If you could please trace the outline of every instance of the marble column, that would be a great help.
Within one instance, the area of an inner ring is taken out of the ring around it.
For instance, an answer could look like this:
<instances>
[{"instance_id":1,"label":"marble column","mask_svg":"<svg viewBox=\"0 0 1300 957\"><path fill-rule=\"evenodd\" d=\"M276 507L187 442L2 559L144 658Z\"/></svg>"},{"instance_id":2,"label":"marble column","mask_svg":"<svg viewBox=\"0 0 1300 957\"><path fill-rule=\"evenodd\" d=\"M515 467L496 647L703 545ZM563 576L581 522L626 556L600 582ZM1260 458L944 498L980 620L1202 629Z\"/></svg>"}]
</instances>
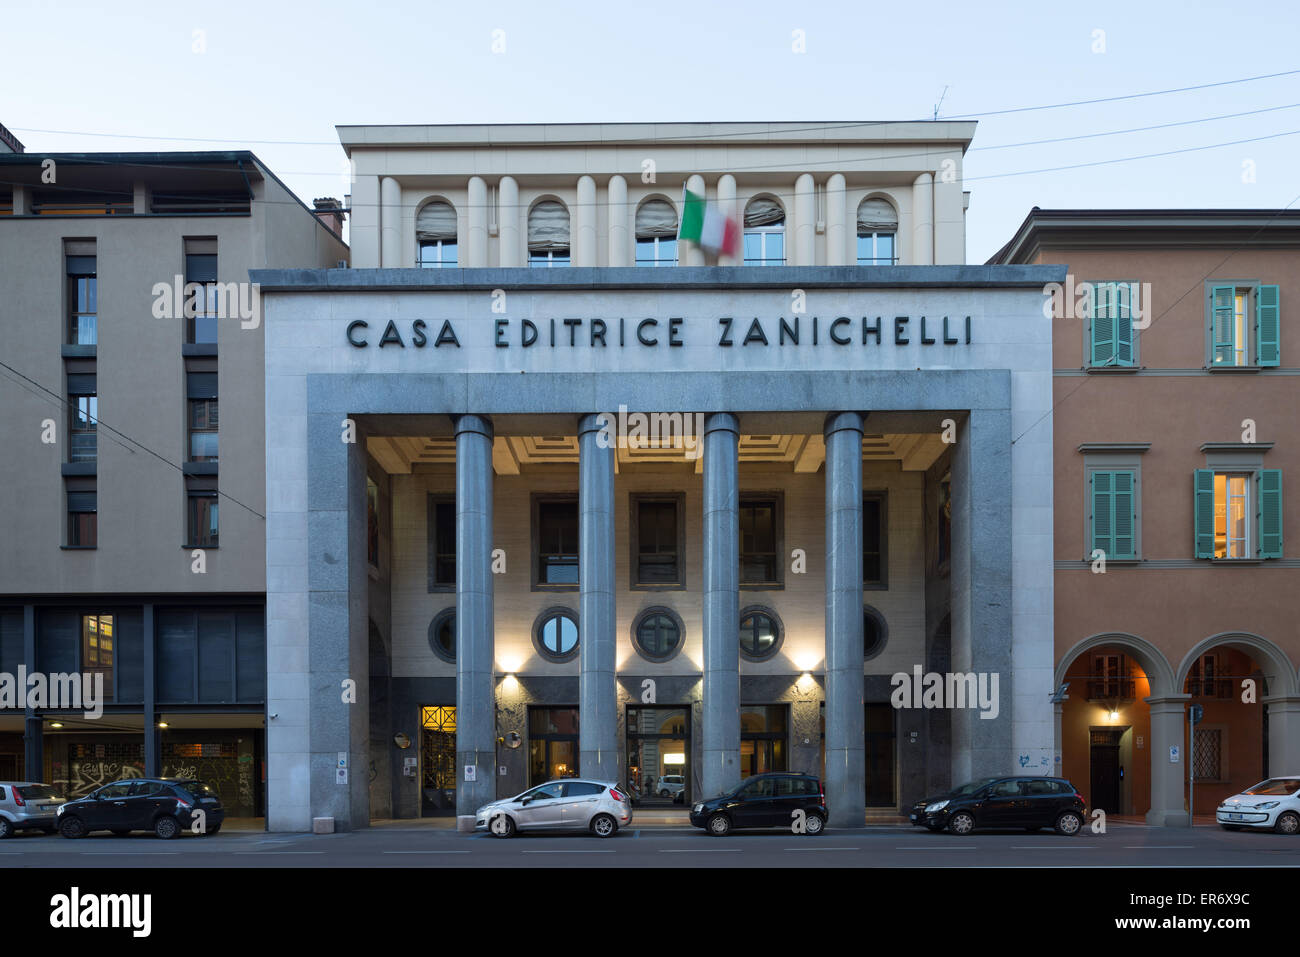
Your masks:
<instances>
[{"instance_id":1,"label":"marble column","mask_svg":"<svg viewBox=\"0 0 1300 957\"><path fill-rule=\"evenodd\" d=\"M794 265L803 266L815 266L815 236L816 218L815 183L811 174L800 174L795 183L794 220Z\"/></svg>"},{"instance_id":2,"label":"marble column","mask_svg":"<svg viewBox=\"0 0 1300 957\"><path fill-rule=\"evenodd\" d=\"M934 200L933 175L927 172L916 177L913 186L913 237L911 265L930 265L934 263Z\"/></svg>"},{"instance_id":3,"label":"marble column","mask_svg":"<svg viewBox=\"0 0 1300 957\"><path fill-rule=\"evenodd\" d=\"M512 177L503 175L498 184L499 265L503 268L515 268L523 265L523 243L521 239L519 198L517 181Z\"/></svg>"},{"instance_id":4,"label":"marble column","mask_svg":"<svg viewBox=\"0 0 1300 957\"><path fill-rule=\"evenodd\" d=\"M617 756L615 562L614 491L614 446L602 430L603 416L588 413L579 419L579 654L581 668L579 682L579 766L582 776L605 781L620 781Z\"/></svg>"},{"instance_id":5,"label":"marble column","mask_svg":"<svg viewBox=\"0 0 1300 957\"><path fill-rule=\"evenodd\" d=\"M736 416L727 412L707 415L704 426L703 603L703 708L702 720L701 797L710 798L734 787L740 782L739 659L739 595L738 456L739 423Z\"/></svg>"},{"instance_id":6,"label":"marble column","mask_svg":"<svg viewBox=\"0 0 1300 957\"><path fill-rule=\"evenodd\" d=\"M488 200L486 182L482 177L474 176L468 180L467 199L468 208L467 213L468 234L466 246L466 259L460 264L465 267L479 268L488 266L487 243Z\"/></svg>"},{"instance_id":7,"label":"marble column","mask_svg":"<svg viewBox=\"0 0 1300 957\"><path fill-rule=\"evenodd\" d=\"M575 207L573 211L572 265L576 267L593 267L598 265L596 250L596 188L595 181L591 176L583 175L577 181Z\"/></svg>"},{"instance_id":8,"label":"marble column","mask_svg":"<svg viewBox=\"0 0 1300 957\"><path fill-rule=\"evenodd\" d=\"M864 669L862 574L862 450L863 416L855 411L828 414L824 429L826 451L825 468L826 577L825 584L826 705L825 714L825 787L831 827L863 827L865 822Z\"/></svg>"},{"instance_id":9,"label":"marble column","mask_svg":"<svg viewBox=\"0 0 1300 957\"><path fill-rule=\"evenodd\" d=\"M629 215L627 181L622 175L614 175L609 178L607 189L608 244L608 265L612 267L624 267L633 265L632 258L633 243L629 236Z\"/></svg>"},{"instance_id":10,"label":"marble column","mask_svg":"<svg viewBox=\"0 0 1300 957\"><path fill-rule=\"evenodd\" d=\"M473 830L476 809L495 798L496 742L493 594L491 559L493 535L493 427L489 418L463 414L456 419L456 537L457 777L457 829Z\"/></svg>"},{"instance_id":11,"label":"marble column","mask_svg":"<svg viewBox=\"0 0 1300 957\"><path fill-rule=\"evenodd\" d=\"M734 176L730 174L723 174L717 181L716 188L718 205L722 214L739 225L741 221L737 207L737 185ZM719 256L718 265L723 266L734 266L743 262L743 247L736 256L724 255Z\"/></svg>"},{"instance_id":12,"label":"marble column","mask_svg":"<svg viewBox=\"0 0 1300 957\"><path fill-rule=\"evenodd\" d=\"M678 253L678 261L681 266L706 266L704 254L700 247L695 243L679 242ZM703 176L695 173L687 179L686 188L702 198L706 198L706 188Z\"/></svg>"},{"instance_id":13,"label":"marble column","mask_svg":"<svg viewBox=\"0 0 1300 957\"><path fill-rule=\"evenodd\" d=\"M826 266L842 266L851 262L856 263L856 255L849 261L848 246L848 236L846 230L846 179L841 173L835 173L828 178L826 189ZM854 217L854 234L856 238L856 217Z\"/></svg>"},{"instance_id":14,"label":"marble column","mask_svg":"<svg viewBox=\"0 0 1300 957\"><path fill-rule=\"evenodd\" d=\"M414 259L408 262L402 257L401 203L401 187L394 177L385 177L381 180L380 189L381 217L381 232L380 265L385 268L396 268L414 266Z\"/></svg>"}]
</instances>

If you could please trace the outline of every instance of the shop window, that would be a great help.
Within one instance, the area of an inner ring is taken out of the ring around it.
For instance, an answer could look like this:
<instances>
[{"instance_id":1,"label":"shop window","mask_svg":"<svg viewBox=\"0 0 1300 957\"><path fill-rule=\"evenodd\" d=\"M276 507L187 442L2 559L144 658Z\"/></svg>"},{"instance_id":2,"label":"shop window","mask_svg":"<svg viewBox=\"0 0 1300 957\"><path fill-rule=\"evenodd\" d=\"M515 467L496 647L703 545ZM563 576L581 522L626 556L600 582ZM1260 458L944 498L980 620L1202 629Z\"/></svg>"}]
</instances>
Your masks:
<instances>
[{"instance_id":1,"label":"shop window","mask_svg":"<svg viewBox=\"0 0 1300 957\"><path fill-rule=\"evenodd\" d=\"M578 583L579 565L578 536L578 500L575 494L561 497L533 496L534 587L564 589L576 589Z\"/></svg>"},{"instance_id":2,"label":"shop window","mask_svg":"<svg viewBox=\"0 0 1300 957\"><path fill-rule=\"evenodd\" d=\"M684 495L680 493L664 496L633 493L630 499L632 511L631 523L632 581L634 588L684 588L684 540L685 534Z\"/></svg>"},{"instance_id":3,"label":"shop window","mask_svg":"<svg viewBox=\"0 0 1300 957\"><path fill-rule=\"evenodd\" d=\"M439 612L432 620L428 629L428 642L431 649L440 659L449 663L456 663L456 611L454 607Z\"/></svg>"},{"instance_id":4,"label":"shop window","mask_svg":"<svg viewBox=\"0 0 1300 957\"><path fill-rule=\"evenodd\" d=\"M1245 368L1278 366L1280 362L1280 286L1243 281L1227 283L1207 282L1206 316L1207 320L1207 366L1211 368Z\"/></svg>"},{"instance_id":5,"label":"shop window","mask_svg":"<svg viewBox=\"0 0 1300 957\"><path fill-rule=\"evenodd\" d=\"M689 805L693 789L691 755L690 709L682 707L660 707L628 706L626 710L626 752L628 765L626 780L634 802L638 806L654 806Z\"/></svg>"},{"instance_id":6,"label":"shop window","mask_svg":"<svg viewBox=\"0 0 1300 957\"><path fill-rule=\"evenodd\" d=\"M749 660L760 661L774 657L779 649L783 639L783 629L780 619L773 610L760 606L751 606L740 611L739 644L741 654Z\"/></svg>"},{"instance_id":7,"label":"shop window","mask_svg":"<svg viewBox=\"0 0 1300 957\"><path fill-rule=\"evenodd\" d=\"M740 761L741 777L746 778L754 775L787 770L787 745L788 705L762 705L758 706L741 706L740 711Z\"/></svg>"},{"instance_id":8,"label":"shop window","mask_svg":"<svg viewBox=\"0 0 1300 957\"><path fill-rule=\"evenodd\" d=\"M1282 471L1273 469L1230 471L1197 469L1194 477L1195 493L1194 535L1197 558L1226 559L1258 559L1281 558L1283 554L1282 529Z\"/></svg>"},{"instance_id":9,"label":"shop window","mask_svg":"<svg viewBox=\"0 0 1300 957\"><path fill-rule=\"evenodd\" d=\"M640 656L650 661L661 662L671 659L680 651L683 643L684 631L681 619L672 610L662 606L655 606L644 610L635 618L632 628L632 638L634 646Z\"/></svg>"},{"instance_id":10,"label":"shop window","mask_svg":"<svg viewBox=\"0 0 1300 957\"><path fill-rule=\"evenodd\" d=\"M545 610L534 623L533 636L534 647L542 657L553 662L568 662L578 655L579 647L579 630L577 616L572 610L562 607L556 607Z\"/></svg>"},{"instance_id":11,"label":"shop window","mask_svg":"<svg viewBox=\"0 0 1300 957\"><path fill-rule=\"evenodd\" d=\"M528 707L529 749L529 778L530 786L561 778L576 777L579 773L578 751L579 731L579 713L577 707Z\"/></svg>"},{"instance_id":12,"label":"shop window","mask_svg":"<svg viewBox=\"0 0 1300 957\"><path fill-rule=\"evenodd\" d=\"M427 592L453 592L456 585L456 518L455 497L451 494L430 494L427 498L427 538L428 555Z\"/></svg>"}]
</instances>

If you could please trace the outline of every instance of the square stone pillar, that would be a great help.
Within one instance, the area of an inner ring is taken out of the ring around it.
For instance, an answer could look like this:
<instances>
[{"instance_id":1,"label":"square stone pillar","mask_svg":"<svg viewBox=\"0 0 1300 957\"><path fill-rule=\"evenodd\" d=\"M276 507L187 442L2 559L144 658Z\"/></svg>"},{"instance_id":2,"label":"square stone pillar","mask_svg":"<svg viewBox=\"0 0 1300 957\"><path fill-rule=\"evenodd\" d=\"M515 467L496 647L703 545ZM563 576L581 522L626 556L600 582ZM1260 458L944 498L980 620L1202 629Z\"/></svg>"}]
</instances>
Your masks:
<instances>
[{"instance_id":1,"label":"square stone pillar","mask_svg":"<svg viewBox=\"0 0 1300 957\"><path fill-rule=\"evenodd\" d=\"M1162 698L1145 698L1150 708L1150 740L1151 786L1150 807L1146 816L1147 823L1156 826L1187 826L1189 822L1185 799L1187 778L1186 707L1191 695L1174 695ZM1170 758L1170 747L1178 747L1178 762L1173 762Z\"/></svg>"}]
</instances>

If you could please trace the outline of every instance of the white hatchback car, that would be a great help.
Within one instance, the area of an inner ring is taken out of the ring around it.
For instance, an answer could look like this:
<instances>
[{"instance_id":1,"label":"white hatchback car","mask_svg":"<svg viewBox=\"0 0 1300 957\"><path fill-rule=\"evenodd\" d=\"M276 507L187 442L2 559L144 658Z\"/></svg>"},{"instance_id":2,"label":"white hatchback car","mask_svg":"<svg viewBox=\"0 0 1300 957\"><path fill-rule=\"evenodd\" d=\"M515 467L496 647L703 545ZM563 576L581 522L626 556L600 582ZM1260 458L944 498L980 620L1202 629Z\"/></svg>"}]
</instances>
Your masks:
<instances>
[{"instance_id":1,"label":"white hatchback car","mask_svg":"<svg viewBox=\"0 0 1300 957\"><path fill-rule=\"evenodd\" d=\"M1237 830L1243 828L1270 828L1284 834L1295 834L1300 831L1300 775L1269 779L1223 801L1216 811L1216 820L1225 830Z\"/></svg>"},{"instance_id":2,"label":"white hatchback car","mask_svg":"<svg viewBox=\"0 0 1300 957\"><path fill-rule=\"evenodd\" d=\"M632 817L630 796L616 784L580 778L567 778L548 782L513 797L496 801L483 806L476 813L475 830L489 832L500 838L512 837L517 831L538 830L585 830L603 838L612 837L619 828L630 824Z\"/></svg>"}]
</instances>

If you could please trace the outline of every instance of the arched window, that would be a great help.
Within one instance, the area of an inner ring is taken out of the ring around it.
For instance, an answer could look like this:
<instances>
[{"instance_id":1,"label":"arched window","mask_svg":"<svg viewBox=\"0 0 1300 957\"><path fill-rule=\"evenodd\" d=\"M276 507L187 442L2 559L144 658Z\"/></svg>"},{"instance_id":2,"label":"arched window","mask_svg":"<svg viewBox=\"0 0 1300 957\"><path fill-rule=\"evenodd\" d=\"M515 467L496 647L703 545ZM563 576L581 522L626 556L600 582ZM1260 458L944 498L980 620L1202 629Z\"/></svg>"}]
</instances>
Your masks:
<instances>
[{"instance_id":1,"label":"arched window","mask_svg":"<svg viewBox=\"0 0 1300 957\"><path fill-rule=\"evenodd\" d=\"M744 265L785 265L784 241L785 212L775 199L760 197L751 200L746 207L744 217Z\"/></svg>"},{"instance_id":2,"label":"arched window","mask_svg":"<svg viewBox=\"0 0 1300 957\"><path fill-rule=\"evenodd\" d=\"M682 647L684 636L683 621L670 609L663 606L655 606L643 610L635 619L632 628L632 636L635 649L641 657L654 662L663 662L675 657Z\"/></svg>"},{"instance_id":3,"label":"arched window","mask_svg":"<svg viewBox=\"0 0 1300 957\"><path fill-rule=\"evenodd\" d=\"M456 609L453 607L445 609L437 614L431 622L428 631L428 640L431 650L441 659L450 663L456 663Z\"/></svg>"},{"instance_id":4,"label":"arched window","mask_svg":"<svg viewBox=\"0 0 1300 957\"><path fill-rule=\"evenodd\" d=\"M862 265L892 265L897 263L897 250L896 237L898 226L898 215L888 201L878 198L870 198L862 201L858 208L857 219L857 264Z\"/></svg>"},{"instance_id":5,"label":"arched window","mask_svg":"<svg viewBox=\"0 0 1300 957\"><path fill-rule=\"evenodd\" d=\"M554 200L545 200L534 205L528 214L528 246L530 267L557 267L570 265L570 219L568 209L561 203Z\"/></svg>"},{"instance_id":6,"label":"arched window","mask_svg":"<svg viewBox=\"0 0 1300 957\"><path fill-rule=\"evenodd\" d=\"M418 266L425 268L455 268L457 264L457 218L454 208L446 201L433 201L421 208L416 219L416 233L418 249Z\"/></svg>"},{"instance_id":7,"label":"arched window","mask_svg":"<svg viewBox=\"0 0 1300 957\"><path fill-rule=\"evenodd\" d=\"M539 616L534 625L533 638L536 650L546 659L556 662L563 662L571 660L577 655L579 644L579 632L577 616L571 609L557 606L546 610Z\"/></svg>"},{"instance_id":8,"label":"arched window","mask_svg":"<svg viewBox=\"0 0 1300 957\"><path fill-rule=\"evenodd\" d=\"M678 222L676 211L670 203L661 199L649 199L637 209L635 224L636 266L671 266L677 263L677 244Z\"/></svg>"},{"instance_id":9,"label":"arched window","mask_svg":"<svg viewBox=\"0 0 1300 957\"><path fill-rule=\"evenodd\" d=\"M773 610L762 606L750 606L740 611L739 645L741 653L746 659L758 661L774 657L781 644L783 635L780 619Z\"/></svg>"}]
</instances>

